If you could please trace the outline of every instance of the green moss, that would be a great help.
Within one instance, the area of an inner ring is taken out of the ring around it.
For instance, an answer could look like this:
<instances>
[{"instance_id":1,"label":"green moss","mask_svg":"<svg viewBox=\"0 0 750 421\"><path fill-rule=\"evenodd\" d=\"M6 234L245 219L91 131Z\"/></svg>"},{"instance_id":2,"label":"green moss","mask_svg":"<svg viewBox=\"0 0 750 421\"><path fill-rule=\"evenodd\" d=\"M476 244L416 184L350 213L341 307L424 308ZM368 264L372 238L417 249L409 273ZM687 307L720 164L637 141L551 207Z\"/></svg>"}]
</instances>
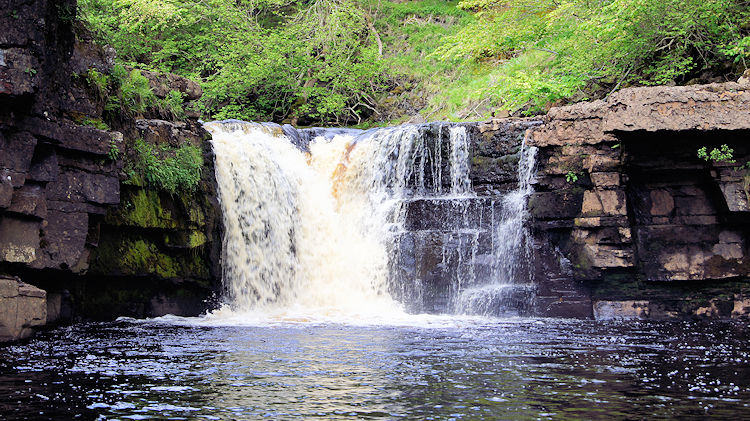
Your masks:
<instances>
[{"instance_id":1,"label":"green moss","mask_svg":"<svg viewBox=\"0 0 750 421\"><path fill-rule=\"evenodd\" d=\"M164 248L163 239L159 234L149 234L141 230L130 232L121 232L115 228L114 232L104 232L99 246L93 250L90 272L92 274L112 276L146 276L158 279L173 279L178 278L189 279L193 282L203 287L210 288L210 264L207 260L201 247L206 241L206 237L200 232L185 231L182 244L174 248Z\"/></svg>"},{"instance_id":2,"label":"green moss","mask_svg":"<svg viewBox=\"0 0 750 421\"><path fill-rule=\"evenodd\" d=\"M207 238L203 232L198 231L194 231L190 233L188 244L189 248L195 248L203 245L207 242Z\"/></svg>"},{"instance_id":3,"label":"green moss","mask_svg":"<svg viewBox=\"0 0 750 421\"><path fill-rule=\"evenodd\" d=\"M154 274L161 278L177 278L180 271L180 265L171 257L159 251L155 244L139 239L132 242L127 242L122 245L121 249L122 257L120 260L120 268L132 274Z\"/></svg>"},{"instance_id":4,"label":"green moss","mask_svg":"<svg viewBox=\"0 0 750 421\"><path fill-rule=\"evenodd\" d=\"M176 228L180 225L175 219L171 211L163 207L158 192L152 190L139 189L123 192L122 205L118 211L109 213L104 221L114 225L133 226L147 228Z\"/></svg>"},{"instance_id":5,"label":"green moss","mask_svg":"<svg viewBox=\"0 0 750 421\"><path fill-rule=\"evenodd\" d=\"M181 195L180 197L181 203L187 214L188 221L198 227L202 227L205 226L205 215L199 201L196 201L194 195Z\"/></svg>"},{"instance_id":6,"label":"green moss","mask_svg":"<svg viewBox=\"0 0 750 421\"><path fill-rule=\"evenodd\" d=\"M164 242L166 246L171 247L194 249L203 245L207 242L207 237L202 231L192 230L186 232L184 231L170 232L164 235Z\"/></svg>"}]
</instances>

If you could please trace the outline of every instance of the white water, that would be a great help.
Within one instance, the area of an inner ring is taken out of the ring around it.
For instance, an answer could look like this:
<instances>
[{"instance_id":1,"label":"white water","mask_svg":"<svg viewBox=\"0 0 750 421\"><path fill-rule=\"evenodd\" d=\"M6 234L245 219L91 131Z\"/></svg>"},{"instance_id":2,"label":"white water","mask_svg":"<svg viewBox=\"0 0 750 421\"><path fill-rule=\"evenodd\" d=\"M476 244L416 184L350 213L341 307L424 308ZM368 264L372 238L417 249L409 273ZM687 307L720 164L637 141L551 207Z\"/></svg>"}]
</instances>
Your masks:
<instances>
[{"instance_id":1,"label":"white water","mask_svg":"<svg viewBox=\"0 0 750 421\"><path fill-rule=\"evenodd\" d=\"M468 135L466 127L450 127L450 139L451 150L450 155L451 195L473 195L469 173L470 168Z\"/></svg>"},{"instance_id":2,"label":"white water","mask_svg":"<svg viewBox=\"0 0 750 421\"><path fill-rule=\"evenodd\" d=\"M235 121L207 123L206 128L212 133L216 160L216 174L225 223L225 238L223 259L226 304L208 318L237 321L265 320L290 321L355 320L366 321L387 319L397 323L410 317L388 292L391 278L389 258L394 242L404 230L404 199L419 197L474 197L469 176L469 146L466 128L439 125L438 141L431 142L421 126L404 126L353 134L339 134L328 140L320 137L311 142L308 154L295 147L277 127ZM441 138L444 129L448 130L450 151L445 151L449 162L444 165ZM498 272L513 278L503 257L499 255ZM450 186L443 186L443 167L450 169ZM515 229L524 229L521 224L509 224ZM518 197L525 203L527 192Z\"/></svg>"},{"instance_id":3,"label":"white water","mask_svg":"<svg viewBox=\"0 0 750 421\"><path fill-rule=\"evenodd\" d=\"M518 307L518 301L523 301L522 305L529 306L534 294L533 285L529 283L530 273L520 276L521 264L526 264L526 270L530 271L531 249L531 242L524 224L528 217L527 206L528 196L533 192L532 181L535 169L537 147L526 147L524 139L520 153L518 172L519 177L517 189L508 193L502 197L499 217L493 215L492 234L493 238L492 257L492 272L491 281L484 284L464 289L459 292L455 311L462 314L491 314L499 307ZM523 278L527 281L518 281Z\"/></svg>"}]
</instances>

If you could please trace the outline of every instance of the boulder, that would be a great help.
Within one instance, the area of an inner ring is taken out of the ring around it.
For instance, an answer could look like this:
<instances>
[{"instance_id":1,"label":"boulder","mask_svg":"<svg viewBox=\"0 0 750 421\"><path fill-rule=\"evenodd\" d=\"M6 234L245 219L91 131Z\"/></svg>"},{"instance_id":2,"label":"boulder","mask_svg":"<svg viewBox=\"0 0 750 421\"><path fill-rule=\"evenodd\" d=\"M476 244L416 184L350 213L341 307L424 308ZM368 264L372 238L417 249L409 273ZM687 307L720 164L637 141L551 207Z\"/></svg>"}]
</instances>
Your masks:
<instances>
[{"instance_id":1,"label":"boulder","mask_svg":"<svg viewBox=\"0 0 750 421\"><path fill-rule=\"evenodd\" d=\"M170 91L175 91L183 93L186 99L191 101L199 99L203 93L202 89L198 83L180 76L170 73L159 73L141 70L141 74L147 78L152 89L157 97L162 98L166 98Z\"/></svg>"},{"instance_id":2,"label":"boulder","mask_svg":"<svg viewBox=\"0 0 750 421\"><path fill-rule=\"evenodd\" d=\"M45 325L47 316L46 292L31 285L22 282L16 278L0 277L0 342L5 342L28 338L34 333L34 329Z\"/></svg>"},{"instance_id":3,"label":"boulder","mask_svg":"<svg viewBox=\"0 0 750 421\"><path fill-rule=\"evenodd\" d=\"M188 143L196 146L201 144L203 137L203 131L195 128L185 122L175 122L156 119L140 119L136 121L136 128L139 132L139 136L147 143L154 145L169 145L175 147Z\"/></svg>"},{"instance_id":4,"label":"boulder","mask_svg":"<svg viewBox=\"0 0 750 421\"><path fill-rule=\"evenodd\" d=\"M649 318L649 301L639 301L629 300L627 301L596 301L593 305L594 319L599 320L628 319L645 319Z\"/></svg>"}]
</instances>

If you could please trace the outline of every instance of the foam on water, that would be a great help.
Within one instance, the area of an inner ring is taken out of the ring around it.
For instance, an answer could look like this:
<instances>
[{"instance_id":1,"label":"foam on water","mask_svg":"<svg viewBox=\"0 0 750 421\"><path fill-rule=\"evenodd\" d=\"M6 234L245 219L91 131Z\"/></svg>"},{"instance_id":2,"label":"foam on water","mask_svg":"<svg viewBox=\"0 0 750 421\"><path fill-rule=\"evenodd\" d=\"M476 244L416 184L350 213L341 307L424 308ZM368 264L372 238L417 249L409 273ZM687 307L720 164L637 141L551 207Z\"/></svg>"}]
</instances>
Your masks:
<instances>
[{"instance_id":1,"label":"foam on water","mask_svg":"<svg viewBox=\"0 0 750 421\"><path fill-rule=\"evenodd\" d=\"M374 183L370 174L353 173L347 169L347 162L359 159L366 147L353 148L353 138L347 135L335 136L331 141L315 140L309 145L310 153L306 154L295 147L280 133L274 133L261 125L234 122L206 124L212 135L217 158L216 169L220 198L225 218L225 253L223 261L227 304L214 315L255 312L273 318L310 314L335 317L344 314L359 317L400 312L400 307L387 293L387 257L384 246L385 225L389 210L376 195L380 193L377 189L360 189L358 185ZM353 179L359 182L342 182L342 179Z\"/></svg>"}]
</instances>

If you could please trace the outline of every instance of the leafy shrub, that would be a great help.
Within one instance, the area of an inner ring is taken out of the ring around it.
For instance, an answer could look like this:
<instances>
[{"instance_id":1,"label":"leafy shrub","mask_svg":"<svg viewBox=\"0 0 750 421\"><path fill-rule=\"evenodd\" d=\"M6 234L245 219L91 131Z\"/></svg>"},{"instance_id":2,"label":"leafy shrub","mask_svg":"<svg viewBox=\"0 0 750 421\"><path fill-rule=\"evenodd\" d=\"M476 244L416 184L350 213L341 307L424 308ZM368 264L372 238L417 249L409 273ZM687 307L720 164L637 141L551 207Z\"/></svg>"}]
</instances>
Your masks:
<instances>
[{"instance_id":1,"label":"leafy shrub","mask_svg":"<svg viewBox=\"0 0 750 421\"><path fill-rule=\"evenodd\" d=\"M112 85L112 93L107 98L107 102L104 111L118 113L129 116L133 116L145 113L148 109L157 105L158 100L151 88L148 79L137 69L133 69L129 71L123 65L115 65L110 76Z\"/></svg>"},{"instance_id":2,"label":"leafy shrub","mask_svg":"<svg viewBox=\"0 0 750 421\"><path fill-rule=\"evenodd\" d=\"M718 148L713 148L709 153L705 146L698 149L697 154L698 157L706 161L721 162L725 162L732 163L736 162L734 158L734 150L727 145L723 144Z\"/></svg>"},{"instance_id":3,"label":"leafy shrub","mask_svg":"<svg viewBox=\"0 0 750 421\"><path fill-rule=\"evenodd\" d=\"M353 0L315 0L311 1L261 0L251 2L222 0L157 2L150 0L81 0L79 4L91 27L100 32L104 40L116 49L121 60L130 65L175 73L202 82L205 94L201 99L203 112L212 118L232 118L279 120L303 113L323 122L354 119L374 104L371 95L383 85L384 75L377 47L369 29L366 12ZM124 104L123 109L132 109L137 104Z\"/></svg>"},{"instance_id":4,"label":"leafy shrub","mask_svg":"<svg viewBox=\"0 0 750 421\"><path fill-rule=\"evenodd\" d=\"M157 101L157 106L164 115L177 120L184 120L186 117L186 113L184 107L184 101L185 95L181 92L172 90L167 94L166 98Z\"/></svg>"},{"instance_id":5,"label":"leafy shrub","mask_svg":"<svg viewBox=\"0 0 750 421\"><path fill-rule=\"evenodd\" d=\"M204 162L201 150L197 147L190 145L184 145L177 148L173 148L165 145L160 148L156 148L141 139L136 139L134 146L135 154L135 159L126 170L131 177L141 176L151 186L173 194L180 192L193 192L200 183L202 167Z\"/></svg>"}]
</instances>

